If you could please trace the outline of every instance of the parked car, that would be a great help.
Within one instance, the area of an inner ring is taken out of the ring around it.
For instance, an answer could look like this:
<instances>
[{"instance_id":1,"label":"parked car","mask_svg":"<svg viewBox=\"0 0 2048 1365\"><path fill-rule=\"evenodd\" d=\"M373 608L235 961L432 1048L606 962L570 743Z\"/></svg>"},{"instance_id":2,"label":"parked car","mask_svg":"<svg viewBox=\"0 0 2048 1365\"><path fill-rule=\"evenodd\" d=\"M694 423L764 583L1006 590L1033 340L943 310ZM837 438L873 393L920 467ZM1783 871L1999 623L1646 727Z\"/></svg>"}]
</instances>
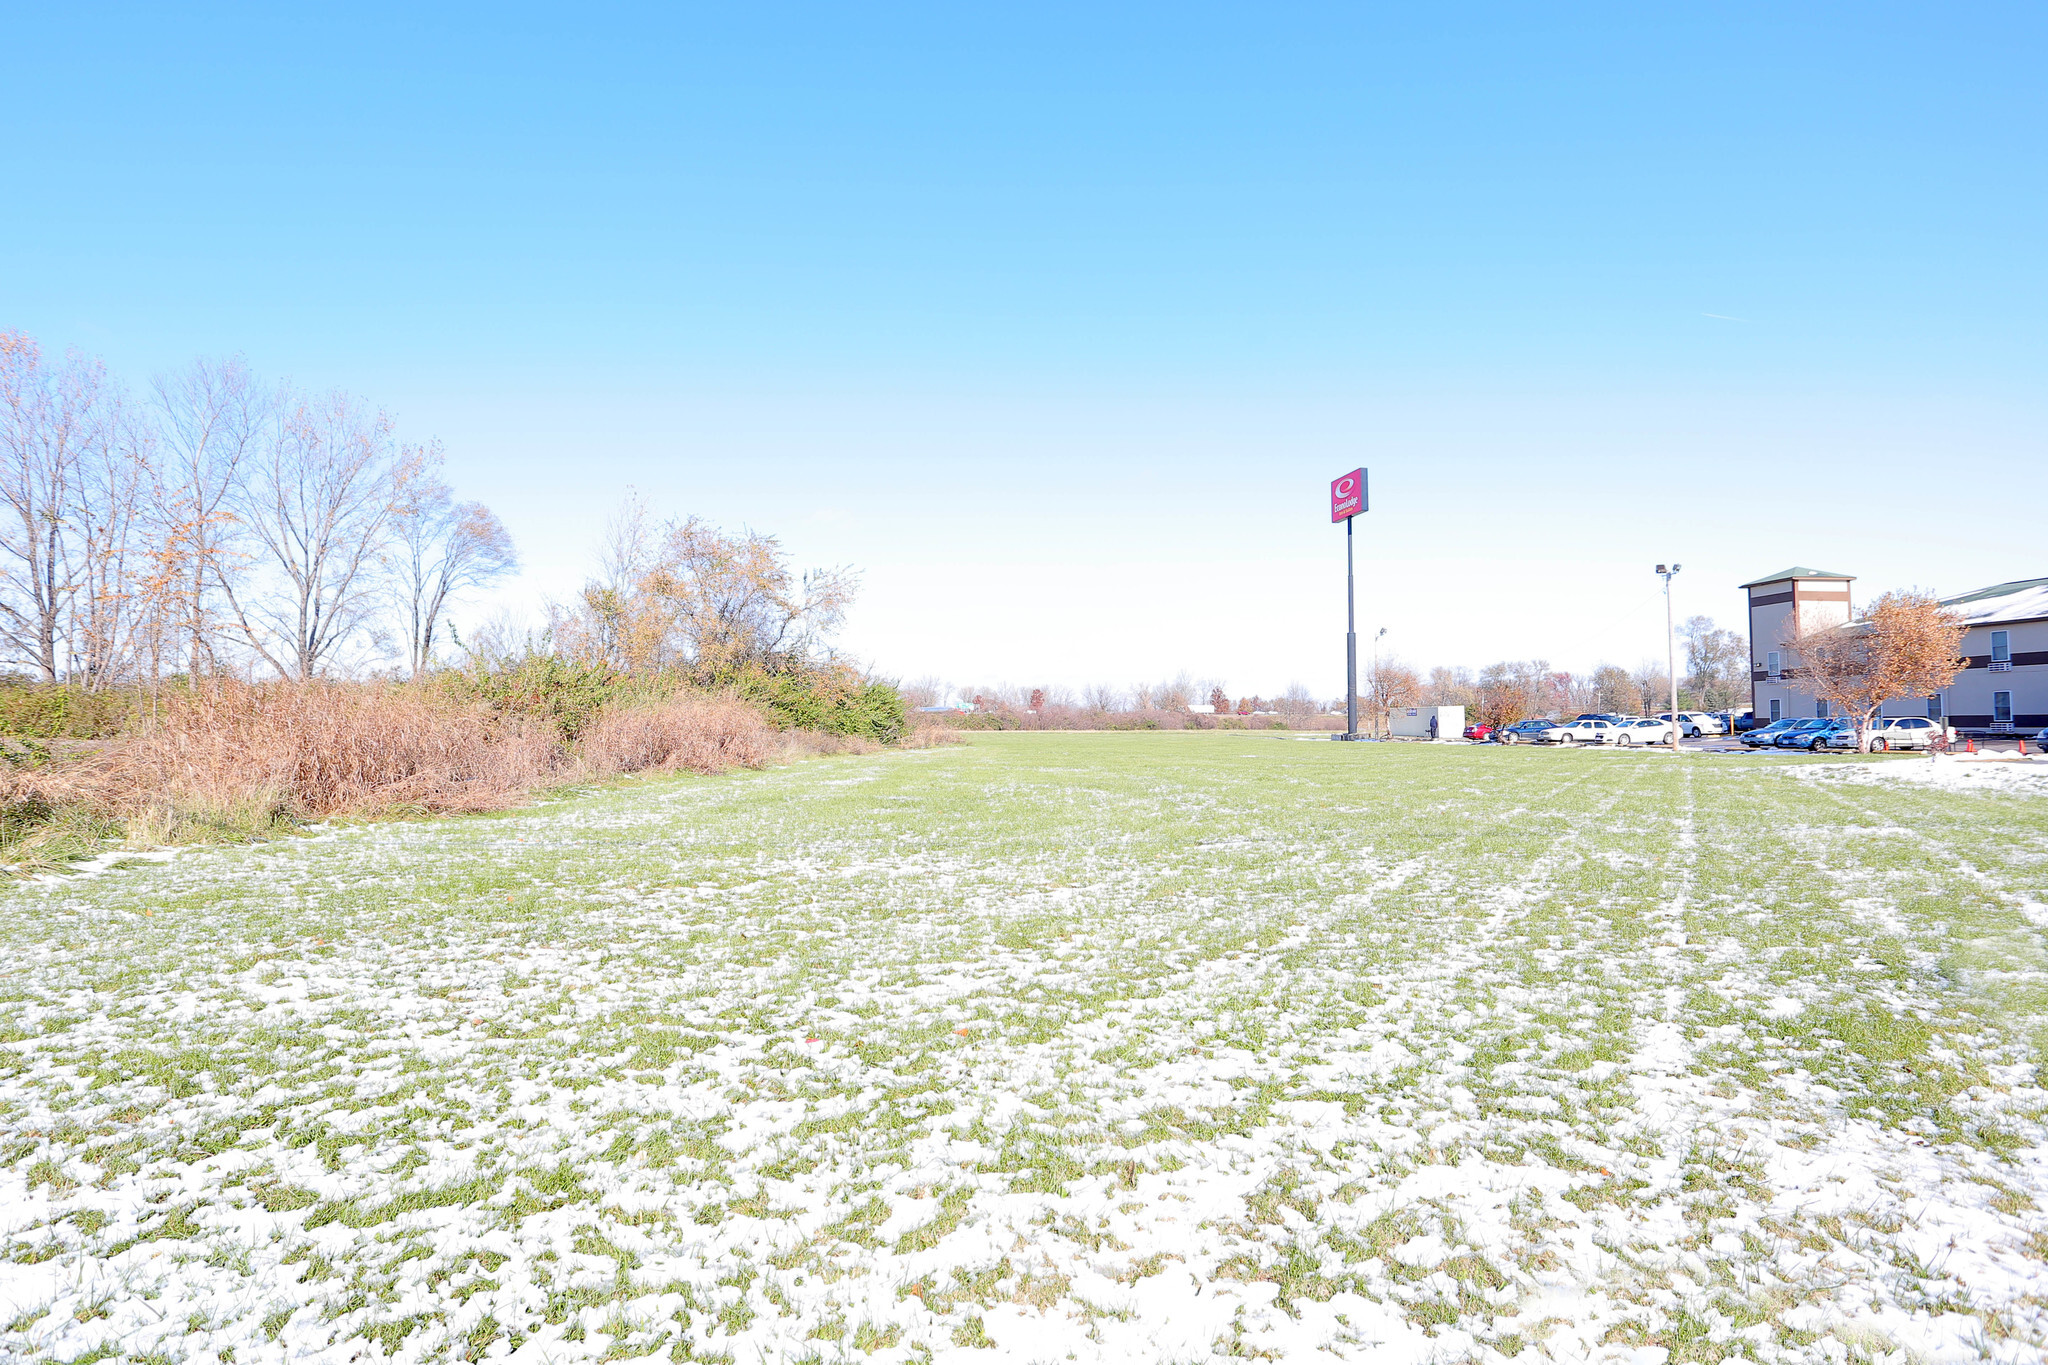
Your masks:
<instances>
[{"instance_id":1,"label":"parked car","mask_svg":"<svg viewBox=\"0 0 2048 1365\"><path fill-rule=\"evenodd\" d=\"M1779 735L1802 722L1793 718L1780 718L1741 735L1741 742L1751 749L1772 746Z\"/></svg>"},{"instance_id":2,"label":"parked car","mask_svg":"<svg viewBox=\"0 0 2048 1365\"><path fill-rule=\"evenodd\" d=\"M1557 722L1545 719L1528 719L1501 728L1495 735L1496 742L1504 744L1539 742L1543 733L1557 726Z\"/></svg>"},{"instance_id":3,"label":"parked car","mask_svg":"<svg viewBox=\"0 0 2048 1365\"><path fill-rule=\"evenodd\" d=\"M1551 726L1536 736L1539 742L1564 745L1587 744L1606 744L1617 733L1615 724L1604 719L1582 718L1571 722Z\"/></svg>"},{"instance_id":4,"label":"parked car","mask_svg":"<svg viewBox=\"0 0 2048 1365\"><path fill-rule=\"evenodd\" d=\"M1575 718L1580 721L1593 720L1603 721L1613 724L1629 718L1617 713L1583 713Z\"/></svg>"},{"instance_id":5,"label":"parked car","mask_svg":"<svg viewBox=\"0 0 2048 1365\"><path fill-rule=\"evenodd\" d=\"M1746 709L1736 711L1727 711L1714 714L1726 725L1730 734L1747 732L1757 728L1758 724L1753 711Z\"/></svg>"},{"instance_id":6,"label":"parked car","mask_svg":"<svg viewBox=\"0 0 2048 1365\"><path fill-rule=\"evenodd\" d=\"M1673 725L1670 721L1662 719L1635 719L1617 727L1613 742L1623 747L1654 744L1672 744Z\"/></svg>"},{"instance_id":7,"label":"parked car","mask_svg":"<svg viewBox=\"0 0 2048 1365\"><path fill-rule=\"evenodd\" d=\"M1685 737L1698 738L1708 734L1717 735L1726 733L1726 726L1722 718L1711 713L1692 711L1683 711L1678 713L1681 720L1681 732ZM1658 720L1670 721L1671 713L1659 713Z\"/></svg>"},{"instance_id":8,"label":"parked car","mask_svg":"<svg viewBox=\"0 0 2048 1365\"><path fill-rule=\"evenodd\" d=\"M1806 746L1818 751L1826 749L1853 751L1857 748L1857 734L1856 723L1853 717L1840 718L1829 728L1820 732L1810 745ZM1875 738L1881 721L1866 722L1866 733L1872 736L1872 747L1875 748Z\"/></svg>"},{"instance_id":9,"label":"parked car","mask_svg":"<svg viewBox=\"0 0 2048 1365\"><path fill-rule=\"evenodd\" d=\"M1954 740L1954 730L1943 721L1917 717L1881 718L1873 728L1871 749L1880 752L1897 749L1925 749L1938 739Z\"/></svg>"},{"instance_id":10,"label":"parked car","mask_svg":"<svg viewBox=\"0 0 2048 1365\"><path fill-rule=\"evenodd\" d=\"M1776 736L1773 742L1776 748L1810 749L1820 734L1830 728L1846 724L1841 718L1817 718L1801 720Z\"/></svg>"},{"instance_id":11,"label":"parked car","mask_svg":"<svg viewBox=\"0 0 2048 1365\"><path fill-rule=\"evenodd\" d=\"M1494 727L1483 723L1476 722L1463 728L1463 737L1468 740L1477 741L1485 741L1491 739L1494 733Z\"/></svg>"}]
</instances>

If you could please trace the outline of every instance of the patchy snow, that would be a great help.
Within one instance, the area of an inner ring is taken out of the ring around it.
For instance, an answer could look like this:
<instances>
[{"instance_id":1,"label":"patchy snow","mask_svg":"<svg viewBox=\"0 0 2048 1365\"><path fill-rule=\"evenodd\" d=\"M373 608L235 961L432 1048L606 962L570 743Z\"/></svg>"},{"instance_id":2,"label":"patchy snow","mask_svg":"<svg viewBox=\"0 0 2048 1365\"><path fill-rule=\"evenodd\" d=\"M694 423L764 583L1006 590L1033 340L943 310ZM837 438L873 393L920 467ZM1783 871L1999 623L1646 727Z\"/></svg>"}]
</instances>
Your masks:
<instances>
[{"instance_id":1,"label":"patchy snow","mask_svg":"<svg viewBox=\"0 0 2048 1365\"><path fill-rule=\"evenodd\" d=\"M363 828L13 892L0 920L0 1355L65 1361L93 1351L209 1362L663 1357L769 1361L1608 1360L2039 1360L2048 1345L2048 1106L2023 1010L2048 961L2026 909L2048 898L2040 815L2014 802L2008 829L1949 792L1459 746L1301 747L1270 739L1031 736L722 779L654 783L501 818ZM1902 867L1881 832L1897 829L1939 854ZM1958 942L1996 944L1983 960L1951 958Z\"/></svg>"},{"instance_id":2,"label":"patchy snow","mask_svg":"<svg viewBox=\"0 0 2048 1365\"><path fill-rule=\"evenodd\" d=\"M1867 763L1841 763L1783 768L1802 780L1862 783L1902 783L1930 786L1952 791L1998 792L2031 795L2048 795L2048 756L2036 755L2027 758L1978 756L1952 754L1884 760Z\"/></svg>"}]
</instances>

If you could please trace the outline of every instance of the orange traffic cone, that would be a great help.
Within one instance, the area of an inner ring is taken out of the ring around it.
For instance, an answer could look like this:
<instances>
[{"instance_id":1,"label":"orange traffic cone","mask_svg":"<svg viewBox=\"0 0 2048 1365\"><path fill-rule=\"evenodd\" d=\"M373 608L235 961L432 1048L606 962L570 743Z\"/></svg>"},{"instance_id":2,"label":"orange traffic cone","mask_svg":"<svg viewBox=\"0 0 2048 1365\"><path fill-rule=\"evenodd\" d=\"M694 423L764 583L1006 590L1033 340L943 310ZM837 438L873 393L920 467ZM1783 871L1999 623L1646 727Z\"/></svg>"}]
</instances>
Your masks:
<instances>
[{"instance_id":1,"label":"orange traffic cone","mask_svg":"<svg viewBox=\"0 0 2048 1365\"><path fill-rule=\"evenodd\" d=\"M1974 746L1974 737L1966 737L1966 752L1973 754L1976 752Z\"/></svg>"}]
</instances>

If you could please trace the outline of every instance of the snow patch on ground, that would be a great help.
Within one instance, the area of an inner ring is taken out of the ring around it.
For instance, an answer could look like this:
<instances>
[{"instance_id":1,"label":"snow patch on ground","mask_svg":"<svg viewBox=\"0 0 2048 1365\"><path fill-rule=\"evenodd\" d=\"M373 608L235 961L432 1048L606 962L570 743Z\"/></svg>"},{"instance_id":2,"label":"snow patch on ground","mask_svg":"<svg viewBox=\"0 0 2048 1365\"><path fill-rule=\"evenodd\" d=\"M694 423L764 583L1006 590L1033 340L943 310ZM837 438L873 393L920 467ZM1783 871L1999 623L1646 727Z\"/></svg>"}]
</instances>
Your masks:
<instances>
[{"instance_id":1,"label":"snow patch on ground","mask_svg":"<svg viewBox=\"0 0 2048 1365\"><path fill-rule=\"evenodd\" d=\"M1275 751L1238 772L1187 743L1176 768L1143 742L1030 737L971 745L909 771L885 756L589 797L493 820L420 822L246 849L196 849L174 862L0 897L0 1355L58 1361L97 1351L198 1362L628 1358L907 1362L1286 1360L1414 1361L1753 1359L2037 1362L2048 1347L2048 1106L2031 1045L1942 965L1954 940L2005 932L2048 897L2040 863L1993 861L2037 823L1902 871L1836 794L1733 766L1623 765L1444 746ZM1976 838L1983 804L1890 788L1864 797L1973 808L1932 840ZM2048 960L2023 928L1997 959L2038 979Z\"/></svg>"},{"instance_id":2,"label":"snow patch on ground","mask_svg":"<svg viewBox=\"0 0 2048 1365\"><path fill-rule=\"evenodd\" d=\"M1796 766L1777 770L1792 773L1798 780L1866 784L1896 783L1935 787L1951 791L2048 795L2048 756L2033 756L2027 759L1974 757L1966 755L1941 755L1886 760L1877 762Z\"/></svg>"}]
</instances>

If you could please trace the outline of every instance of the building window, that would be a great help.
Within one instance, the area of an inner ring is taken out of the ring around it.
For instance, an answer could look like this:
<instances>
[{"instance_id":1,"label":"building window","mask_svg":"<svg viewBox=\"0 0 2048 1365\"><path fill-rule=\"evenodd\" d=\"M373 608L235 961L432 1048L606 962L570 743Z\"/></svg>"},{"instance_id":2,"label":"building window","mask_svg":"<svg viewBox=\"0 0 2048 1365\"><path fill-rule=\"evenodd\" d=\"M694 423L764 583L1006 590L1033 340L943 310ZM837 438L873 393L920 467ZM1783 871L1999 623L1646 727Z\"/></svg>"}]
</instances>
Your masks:
<instances>
[{"instance_id":1,"label":"building window","mask_svg":"<svg viewBox=\"0 0 2048 1365\"><path fill-rule=\"evenodd\" d=\"M1779 699L1772 699L1769 703L1769 717L1770 721L1775 722L1781 720L1781 703Z\"/></svg>"},{"instance_id":2,"label":"building window","mask_svg":"<svg viewBox=\"0 0 2048 1365\"><path fill-rule=\"evenodd\" d=\"M1926 714L1929 720L1941 720L1943 716L1943 705L1941 696L1937 694L1927 699Z\"/></svg>"},{"instance_id":3,"label":"building window","mask_svg":"<svg viewBox=\"0 0 2048 1365\"><path fill-rule=\"evenodd\" d=\"M1994 691L1993 696L1993 722L1997 724L2011 724L2012 718L2011 691Z\"/></svg>"},{"instance_id":4,"label":"building window","mask_svg":"<svg viewBox=\"0 0 2048 1365\"><path fill-rule=\"evenodd\" d=\"M2009 631L1999 630L1990 633L1991 651L1991 661L1996 662L2011 662Z\"/></svg>"},{"instance_id":5,"label":"building window","mask_svg":"<svg viewBox=\"0 0 2048 1365\"><path fill-rule=\"evenodd\" d=\"M1767 674L1774 679L1779 676L1781 671L1781 656L1779 651L1769 651L1767 655Z\"/></svg>"}]
</instances>

